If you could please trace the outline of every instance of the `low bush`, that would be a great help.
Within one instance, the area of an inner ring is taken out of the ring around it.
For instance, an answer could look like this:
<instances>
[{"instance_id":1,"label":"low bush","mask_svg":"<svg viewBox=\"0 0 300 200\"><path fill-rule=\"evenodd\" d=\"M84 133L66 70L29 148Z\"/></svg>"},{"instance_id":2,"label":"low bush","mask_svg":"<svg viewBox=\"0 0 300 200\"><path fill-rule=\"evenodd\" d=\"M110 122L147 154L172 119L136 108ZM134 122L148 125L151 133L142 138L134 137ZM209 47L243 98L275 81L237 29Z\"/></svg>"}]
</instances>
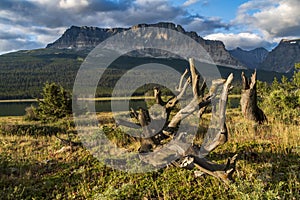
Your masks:
<instances>
[{"instance_id":1,"label":"low bush","mask_svg":"<svg viewBox=\"0 0 300 200\"><path fill-rule=\"evenodd\" d=\"M294 75L290 81L286 77L282 77L281 82L276 79L275 78L272 84L268 86L267 84L260 82L259 87L259 93L262 99L262 103L261 105L268 116L269 119L271 115L273 119L281 121L285 123L292 123L297 124L299 123L300 113L300 63L296 66Z\"/></svg>"}]
</instances>

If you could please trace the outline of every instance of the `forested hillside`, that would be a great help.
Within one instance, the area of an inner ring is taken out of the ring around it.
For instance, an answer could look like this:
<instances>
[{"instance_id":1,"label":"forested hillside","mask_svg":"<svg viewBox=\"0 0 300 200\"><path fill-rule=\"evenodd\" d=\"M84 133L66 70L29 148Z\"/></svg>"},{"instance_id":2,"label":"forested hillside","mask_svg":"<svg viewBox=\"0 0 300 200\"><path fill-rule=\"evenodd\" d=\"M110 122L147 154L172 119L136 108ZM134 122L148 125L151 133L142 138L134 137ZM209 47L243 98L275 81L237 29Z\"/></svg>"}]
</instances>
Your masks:
<instances>
[{"instance_id":1,"label":"forested hillside","mask_svg":"<svg viewBox=\"0 0 300 200\"><path fill-rule=\"evenodd\" d=\"M0 59L0 99L29 98L36 97L40 94L42 85L46 82L54 81L60 83L67 88L71 88L78 69L82 61L83 61L87 53L81 52L76 52L64 50L64 51L46 49L37 49L39 50L21 51L8 54L2 55Z\"/></svg>"},{"instance_id":2,"label":"forested hillside","mask_svg":"<svg viewBox=\"0 0 300 200\"><path fill-rule=\"evenodd\" d=\"M1 55L0 58L0 99L8 99L33 98L40 97L41 89L46 82L55 82L60 84L68 90L72 90L74 81L78 70L88 53L89 49L74 51L76 50L42 49L36 49L38 50L22 51ZM142 64L151 63L158 63L170 66L182 73L188 65L187 61L177 59L145 58L141 57L135 58L127 56L123 56L113 62L100 81L101 87L97 92L97 96L109 96L116 81L126 70ZM223 77L227 77L229 73L234 73L236 83L240 81L240 75L243 70L249 76L254 70L244 70L218 66L220 72ZM280 79L282 75L289 77L292 75L273 72L259 71L258 74L258 79L264 81L271 82L275 76Z\"/></svg>"}]
</instances>

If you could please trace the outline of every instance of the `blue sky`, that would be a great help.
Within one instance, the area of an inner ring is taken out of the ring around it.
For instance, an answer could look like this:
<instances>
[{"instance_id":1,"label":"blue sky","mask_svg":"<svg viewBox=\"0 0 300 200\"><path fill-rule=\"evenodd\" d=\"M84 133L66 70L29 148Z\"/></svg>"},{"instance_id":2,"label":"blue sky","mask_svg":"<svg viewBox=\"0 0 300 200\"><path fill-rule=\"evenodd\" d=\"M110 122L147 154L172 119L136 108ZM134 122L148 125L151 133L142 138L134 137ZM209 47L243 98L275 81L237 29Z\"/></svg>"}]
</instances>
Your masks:
<instances>
[{"instance_id":1,"label":"blue sky","mask_svg":"<svg viewBox=\"0 0 300 200\"><path fill-rule=\"evenodd\" d=\"M1 0L0 7L0 54L23 49L29 49L42 48L59 38L67 28L73 25L82 26L113 27L129 27L136 24L141 23L171 22L182 25L185 30L190 31L195 31L202 37L206 39L217 40L223 41L227 49L232 49L238 47L248 50L258 47L264 47L270 50L283 38L288 39L300 38L300 0L179 0L175 1L169 0L88 0Z\"/></svg>"},{"instance_id":2,"label":"blue sky","mask_svg":"<svg viewBox=\"0 0 300 200\"><path fill-rule=\"evenodd\" d=\"M186 7L191 13L196 14L200 14L204 16L216 16L221 18L225 21L229 21L235 17L238 6L248 1L249 0L203 0L193 1L179 0L177 1L173 1L173 4L178 6L183 5L187 2L195 2Z\"/></svg>"}]
</instances>

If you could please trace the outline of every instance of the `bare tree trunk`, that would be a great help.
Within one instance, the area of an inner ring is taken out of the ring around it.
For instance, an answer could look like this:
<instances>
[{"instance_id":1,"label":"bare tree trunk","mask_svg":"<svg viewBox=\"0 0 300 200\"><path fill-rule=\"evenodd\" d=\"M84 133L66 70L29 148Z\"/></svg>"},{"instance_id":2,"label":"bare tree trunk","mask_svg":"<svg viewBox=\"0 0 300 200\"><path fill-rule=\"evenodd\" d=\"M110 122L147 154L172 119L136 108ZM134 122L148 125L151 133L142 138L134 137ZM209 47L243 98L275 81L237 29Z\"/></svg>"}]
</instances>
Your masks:
<instances>
[{"instance_id":1,"label":"bare tree trunk","mask_svg":"<svg viewBox=\"0 0 300 200\"><path fill-rule=\"evenodd\" d=\"M262 110L258 107L257 103L257 99L256 80L256 70L252 75L250 79L248 80L243 71L242 74L242 82L243 86L241 94L241 99L240 101L242 112L245 118L252 120L261 124L267 120L266 116Z\"/></svg>"}]
</instances>

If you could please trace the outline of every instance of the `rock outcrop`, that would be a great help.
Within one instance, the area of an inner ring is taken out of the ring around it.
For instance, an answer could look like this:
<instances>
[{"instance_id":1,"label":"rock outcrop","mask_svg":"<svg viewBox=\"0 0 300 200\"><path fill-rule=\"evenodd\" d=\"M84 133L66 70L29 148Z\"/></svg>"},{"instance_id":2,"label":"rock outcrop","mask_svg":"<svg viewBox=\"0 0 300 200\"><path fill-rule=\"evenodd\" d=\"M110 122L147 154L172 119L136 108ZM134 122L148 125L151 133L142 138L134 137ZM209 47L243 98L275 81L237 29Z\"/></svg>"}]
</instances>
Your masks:
<instances>
[{"instance_id":1,"label":"rock outcrop","mask_svg":"<svg viewBox=\"0 0 300 200\"><path fill-rule=\"evenodd\" d=\"M77 49L92 48L96 47L99 43L103 41L109 37L115 34L123 31L128 29L119 28L115 28L109 29L105 28L89 27L85 26L79 27L75 26L71 26L70 28L66 30L62 36L57 40L54 42L47 45L46 48L65 49Z\"/></svg>"}]
</instances>

